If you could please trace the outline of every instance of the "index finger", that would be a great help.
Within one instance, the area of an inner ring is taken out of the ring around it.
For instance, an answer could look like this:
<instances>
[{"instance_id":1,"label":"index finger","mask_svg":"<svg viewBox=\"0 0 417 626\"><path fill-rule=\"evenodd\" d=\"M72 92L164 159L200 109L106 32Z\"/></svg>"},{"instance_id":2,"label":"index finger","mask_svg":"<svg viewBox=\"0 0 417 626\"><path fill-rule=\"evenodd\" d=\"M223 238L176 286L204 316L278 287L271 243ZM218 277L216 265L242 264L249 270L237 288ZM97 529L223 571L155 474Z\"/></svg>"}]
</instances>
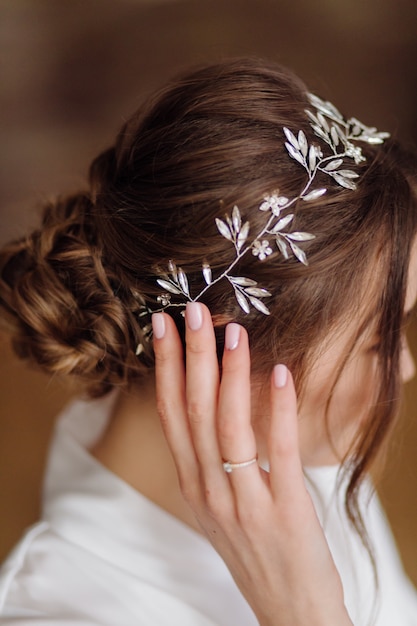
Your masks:
<instances>
[{"instance_id":1,"label":"index finger","mask_svg":"<svg viewBox=\"0 0 417 626\"><path fill-rule=\"evenodd\" d=\"M154 313L152 317L153 335L153 344L155 356L155 375L157 408L164 433L171 451L180 476L190 470L190 464L195 464L195 458L194 451L186 418L185 373L182 344L173 319L165 313Z\"/></svg>"}]
</instances>

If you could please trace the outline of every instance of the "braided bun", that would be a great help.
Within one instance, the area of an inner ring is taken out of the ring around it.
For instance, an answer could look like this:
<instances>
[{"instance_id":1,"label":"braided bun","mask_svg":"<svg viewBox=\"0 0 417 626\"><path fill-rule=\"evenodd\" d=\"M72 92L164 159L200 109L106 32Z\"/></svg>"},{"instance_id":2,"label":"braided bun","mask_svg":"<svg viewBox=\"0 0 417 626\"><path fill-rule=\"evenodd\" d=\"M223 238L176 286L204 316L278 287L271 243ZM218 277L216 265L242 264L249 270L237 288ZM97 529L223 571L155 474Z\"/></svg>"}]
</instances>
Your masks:
<instances>
[{"instance_id":1,"label":"braided bun","mask_svg":"<svg viewBox=\"0 0 417 626\"><path fill-rule=\"evenodd\" d=\"M146 353L139 362L134 350L141 339L141 330L137 322L138 300L129 291L124 289L110 268L106 268L100 243L91 222L92 204L87 194L78 194L46 205L42 227L29 237L8 245L0 251L0 303L12 334L13 345L19 356L35 363L50 373L73 374L83 379L91 396L101 396L115 385L127 383L130 379L140 377L145 371Z\"/></svg>"}]
</instances>

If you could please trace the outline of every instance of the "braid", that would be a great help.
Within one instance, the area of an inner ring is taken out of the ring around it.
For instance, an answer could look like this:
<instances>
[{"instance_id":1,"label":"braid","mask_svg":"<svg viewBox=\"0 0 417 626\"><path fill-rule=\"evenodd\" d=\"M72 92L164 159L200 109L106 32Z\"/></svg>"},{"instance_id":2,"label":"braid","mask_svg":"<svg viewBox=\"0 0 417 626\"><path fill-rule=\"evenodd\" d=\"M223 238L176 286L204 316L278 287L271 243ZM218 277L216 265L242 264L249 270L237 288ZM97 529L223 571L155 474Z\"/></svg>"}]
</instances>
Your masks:
<instances>
[{"instance_id":1,"label":"braid","mask_svg":"<svg viewBox=\"0 0 417 626\"><path fill-rule=\"evenodd\" d=\"M38 364L46 371L62 374L73 374L85 380L91 395L97 396L109 391L114 384L125 384L131 377L136 378L144 373L143 359L151 359L149 354L142 355L142 364L135 355L136 348L143 335L137 317L139 306L138 297L123 287L113 271L106 267L99 239L92 226L93 206L87 194L77 194L47 205L44 212L42 228L31 236L9 245L0 253L0 302L12 331L14 347L20 356Z\"/></svg>"}]
</instances>

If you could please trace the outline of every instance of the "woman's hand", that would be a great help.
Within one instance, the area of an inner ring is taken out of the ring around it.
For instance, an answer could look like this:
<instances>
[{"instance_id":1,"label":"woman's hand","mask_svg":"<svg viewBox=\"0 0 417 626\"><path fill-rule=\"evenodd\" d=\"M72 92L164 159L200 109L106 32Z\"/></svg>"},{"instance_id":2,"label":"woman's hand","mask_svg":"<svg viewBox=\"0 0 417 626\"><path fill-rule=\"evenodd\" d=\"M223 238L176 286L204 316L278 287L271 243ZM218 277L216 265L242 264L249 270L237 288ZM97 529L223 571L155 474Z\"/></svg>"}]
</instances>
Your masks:
<instances>
[{"instance_id":1,"label":"woman's hand","mask_svg":"<svg viewBox=\"0 0 417 626\"><path fill-rule=\"evenodd\" d=\"M270 472L263 472L256 462L232 468L231 473L226 473L222 463L227 460L235 464L255 459L257 454L254 432L251 425L250 360L247 332L238 324L228 324L226 332L221 381L217 362L214 332L208 308L198 303L190 303L186 312L186 375L184 369L181 343L172 318L164 313L153 314L158 409L165 434L175 462L183 495L211 543L224 560L242 593L250 604L262 626L339 625L352 624L344 607L342 586L313 505L305 486L299 451L296 397L291 375L283 365L276 365L271 378L271 415L268 448Z\"/></svg>"}]
</instances>

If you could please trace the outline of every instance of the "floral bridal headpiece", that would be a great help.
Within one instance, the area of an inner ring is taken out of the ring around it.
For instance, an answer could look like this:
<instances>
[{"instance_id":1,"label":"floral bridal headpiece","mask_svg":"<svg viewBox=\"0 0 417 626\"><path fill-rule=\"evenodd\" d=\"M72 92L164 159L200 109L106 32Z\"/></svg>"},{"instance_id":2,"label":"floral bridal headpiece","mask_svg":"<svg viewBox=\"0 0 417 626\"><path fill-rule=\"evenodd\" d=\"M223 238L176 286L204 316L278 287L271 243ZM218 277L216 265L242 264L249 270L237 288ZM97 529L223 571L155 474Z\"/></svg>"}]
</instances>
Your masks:
<instances>
[{"instance_id":1,"label":"floral bridal headpiece","mask_svg":"<svg viewBox=\"0 0 417 626\"><path fill-rule=\"evenodd\" d=\"M306 170L306 183L299 196L288 198L276 192L265 196L258 209L266 214L265 224L259 232L251 233L249 221L244 220L237 205L224 219L215 219L220 234L235 247L235 258L222 273L214 277L208 262L202 262L202 273L206 286L196 295L191 295L187 274L171 260L165 273L161 273L156 282L165 291L156 298L160 306L156 311L161 311L169 307L184 307L187 302L198 301L211 286L222 280L228 280L234 291L237 302L245 313L249 313L251 306L267 316L269 312L264 300L271 295L268 290L259 286L254 279L235 275L233 270L240 260L250 252L262 262L272 253L275 245L285 259L294 257L303 264L308 265L307 257L301 246L303 242L314 239L316 235L305 232L288 230L295 215L289 209L299 200L307 202L317 199L328 191L325 187L315 187L314 183L318 172L326 175L343 188L354 190L359 174L346 166L346 159L352 159L356 165L366 160L358 143L380 144L389 137L389 133L379 132L373 127L367 127L355 118L345 119L334 105L312 94L307 95L315 112L305 109L314 133L321 141L321 145L309 144L304 131L294 132L284 126L285 146L290 157Z\"/></svg>"}]
</instances>

